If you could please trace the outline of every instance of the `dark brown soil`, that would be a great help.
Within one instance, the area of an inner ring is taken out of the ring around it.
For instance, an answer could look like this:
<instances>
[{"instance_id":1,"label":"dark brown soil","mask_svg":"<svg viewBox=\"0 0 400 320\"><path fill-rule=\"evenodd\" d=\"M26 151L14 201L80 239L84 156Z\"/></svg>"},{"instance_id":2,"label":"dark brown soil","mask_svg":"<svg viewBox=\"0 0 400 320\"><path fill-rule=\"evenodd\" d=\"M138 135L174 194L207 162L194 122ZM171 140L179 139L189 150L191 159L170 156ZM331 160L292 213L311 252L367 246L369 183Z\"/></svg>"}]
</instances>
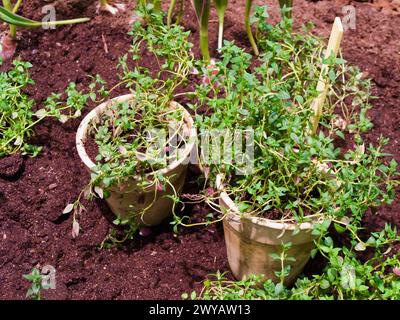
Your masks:
<instances>
[{"instance_id":1,"label":"dark brown soil","mask_svg":"<svg viewBox=\"0 0 400 320\"><path fill-rule=\"evenodd\" d=\"M151 235L137 238L122 249L98 250L98 246L112 227L109 221L113 216L102 201L87 203L87 211L80 218L82 234L74 240L71 235L71 216L60 214L66 204L74 200L90 178L75 149L75 133L81 118L62 125L55 121L47 121L35 128L35 137L31 142L44 147L38 158L26 158L23 166L18 159L2 159L0 166L1 175L0 182L0 299L24 299L29 283L21 277L37 267L49 264L56 268L57 289L44 291L45 299L179 299L181 293L199 289L205 276L218 270L229 271L221 226L187 229L174 236L168 221L153 230ZM129 15L121 15L117 18L109 16L96 16L96 1L55 1L59 19L86 16L93 18L90 23L51 30L21 30L17 53L22 59L32 62L31 76L37 84L26 91L39 105L50 93L63 91L71 80L77 83L83 89L90 81L88 74L99 74L112 85L117 83L116 68L118 57L128 50L131 39L127 36ZM400 114L397 109L400 102L400 17L390 11L384 11L367 3L344 1L312 1L296 0L294 14L297 27L304 22L313 21L319 34L328 35L335 16L342 16L342 5L350 3L356 7L357 21L356 30L346 31L344 41L344 57L361 68L375 82L374 94L379 98L373 102L375 107L370 113L375 127L366 137L372 143L382 134L390 138L391 142L387 149L400 163ZM225 37L241 46L249 47L242 23L244 1L232 0L229 5L226 21ZM386 221L400 226L400 204L399 196L393 205L381 208L376 215L368 214L364 222L369 230L380 229ZM41 19L41 9L48 1L33 0L25 2L20 12L28 18ZM190 8L183 20L184 26L193 32L191 39L197 45L196 20ZM185 208L185 214L200 217L208 212L207 208L197 205ZM216 18L214 13L210 39L212 54L216 55ZM190 170L186 188L195 189L195 168ZM279 17L276 1L266 1L271 7L272 22ZM311 262L307 269L311 271L316 262ZM12 175L12 179L4 179L4 174ZM133 1L122 1L132 7ZM122 89L112 95L122 94ZM95 106L91 105L86 112Z\"/></svg>"}]
</instances>

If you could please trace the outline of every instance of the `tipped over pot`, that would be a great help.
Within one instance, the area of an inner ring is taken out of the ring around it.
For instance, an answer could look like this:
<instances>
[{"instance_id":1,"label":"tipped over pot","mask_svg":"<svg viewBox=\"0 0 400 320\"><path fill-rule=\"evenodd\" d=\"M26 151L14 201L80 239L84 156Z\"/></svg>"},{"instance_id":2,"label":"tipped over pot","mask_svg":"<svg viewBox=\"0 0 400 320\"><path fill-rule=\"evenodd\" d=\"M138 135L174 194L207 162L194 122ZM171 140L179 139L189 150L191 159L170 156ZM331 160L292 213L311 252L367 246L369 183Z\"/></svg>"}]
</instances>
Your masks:
<instances>
[{"instance_id":1,"label":"tipped over pot","mask_svg":"<svg viewBox=\"0 0 400 320\"><path fill-rule=\"evenodd\" d=\"M281 255L283 248L282 244L286 243L291 243L291 247L287 252L287 257L293 257L292 261L285 261L284 265L290 265L291 269L289 274L285 279L284 284L289 285L294 282L297 277L302 271L310 257L311 251L314 247L314 237L312 234L313 224L308 222L297 224L293 224L281 222L260 217L248 216L241 213L236 205L224 189L223 180L223 176L218 174L216 183L217 187L220 192L219 204L222 211L227 213L223 223L228 260L231 270L235 278L240 280L252 274L259 275L264 275L266 279L272 279L275 283L280 281L275 272L281 272L282 268L281 261L273 258L274 255ZM296 233L293 232L298 229Z\"/></svg>"},{"instance_id":2,"label":"tipped over pot","mask_svg":"<svg viewBox=\"0 0 400 320\"><path fill-rule=\"evenodd\" d=\"M140 226L153 226L158 224L172 213L173 201L168 197L179 193L184 183L185 178L190 155L195 145L196 133L191 115L180 105L176 102L172 102L170 107L176 109L181 109L183 115L182 132L187 137L187 141L180 151L180 157L169 164L165 168L146 174L144 178L138 175L127 179L124 183L107 188L109 195L106 200L110 208L116 216L122 220L126 220L134 218L136 223ZM89 171L93 171L96 165L90 158L85 148L85 144L89 136L89 130L92 125L100 121L100 117L104 112L118 103L126 102L135 99L134 94L127 94L113 99L101 104L91 111L82 121L78 129L76 137L76 145L80 158ZM169 184L165 186L162 191L156 184L149 184L143 187L143 180L151 181L155 175L161 175L169 181Z\"/></svg>"}]
</instances>

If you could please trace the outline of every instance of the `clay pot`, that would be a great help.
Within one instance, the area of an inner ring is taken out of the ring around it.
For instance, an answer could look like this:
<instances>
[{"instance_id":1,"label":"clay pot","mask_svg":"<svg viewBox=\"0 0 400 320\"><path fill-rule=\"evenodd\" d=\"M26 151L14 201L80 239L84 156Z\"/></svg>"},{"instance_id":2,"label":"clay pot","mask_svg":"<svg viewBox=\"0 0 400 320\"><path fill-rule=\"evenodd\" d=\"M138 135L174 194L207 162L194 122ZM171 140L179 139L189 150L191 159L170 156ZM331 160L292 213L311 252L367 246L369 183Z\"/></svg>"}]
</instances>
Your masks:
<instances>
[{"instance_id":1,"label":"clay pot","mask_svg":"<svg viewBox=\"0 0 400 320\"><path fill-rule=\"evenodd\" d=\"M111 195L105 199L113 212L122 220L129 219L134 216L138 225L143 226L153 226L158 224L172 213L173 201L166 196L175 194L172 187L167 185L164 191L160 191L155 184L144 187L140 185L143 181L143 178L139 176L131 177L121 185L114 186L107 189ZM151 173L147 174L144 179L147 181L151 181L154 174L162 175L168 179L178 193L182 188L185 178L190 155L195 145L195 140L197 136L192 117L182 106L175 102L171 102L171 108L181 108L184 113L183 133L187 138L187 142L181 151L179 159L172 162L167 167ZM102 113L117 103L125 102L136 98L132 93L124 96L117 97L98 106L89 113L82 121L78 129L76 137L76 144L79 156L89 170L93 170L95 165L89 157L85 149L85 142L88 136L88 131L94 122L98 122Z\"/></svg>"},{"instance_id":2,"label":"clay pot","mask_svg":"<svg viewBox=\"0 0 400 320\"><path fill-rule=\"evenodd\" d=\"M264 275L266 279L272 279L275 283L279 282L279 278L275 274L276 271L281 271L281 261L272 258L270 254L276 254L280 255L282 252L282 243L289 243L293 244L287 253L289 257L293 257L297 260L284 262L291 265L291 271L289 275L285 280L285 285L291 285L303 269L310 257L311 250L314 248L314 237L311 233L313 228L313 224L306 222L299 225L281 222L264 218L248 216L241 214L238 208L229 196L224 190L222 180L223 177L220 174L217 178L217 187L220 191L219 205L222 211L228 213L223 222L227 254L230 267L235 278L240 280L251 274ZM293 231L297 228L301 230L294 236Z\"/></svg>"}]
</instances>

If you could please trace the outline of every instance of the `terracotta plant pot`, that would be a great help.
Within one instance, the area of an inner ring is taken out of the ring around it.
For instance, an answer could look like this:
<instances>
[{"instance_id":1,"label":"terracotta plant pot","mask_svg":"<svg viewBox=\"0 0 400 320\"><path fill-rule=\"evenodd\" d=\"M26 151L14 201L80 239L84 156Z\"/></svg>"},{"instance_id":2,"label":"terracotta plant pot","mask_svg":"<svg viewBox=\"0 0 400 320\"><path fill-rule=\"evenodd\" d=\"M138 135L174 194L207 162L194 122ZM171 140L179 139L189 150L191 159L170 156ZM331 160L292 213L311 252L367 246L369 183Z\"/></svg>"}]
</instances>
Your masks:
<instances>
[{"instance_id":1,"label":"terracotta plant pot","mask_svg":"<svg viewBox=\"0 0 400 320\"><path fill-rule=\"evenodd\" d=\"M159 224L167 217L171 215L173 203L171 199L166 196L175 194L172 188L168 184L165 191L156 191L157 186L143 187L138 184L143 181L141 177L137 176L128 180L123 184L109 188L110 195L106 200L112 211L122 220L130 218L136 213L140 213L147 208L143 214L136 216L136 222L141 226L153 226ZM175 108L181 108L184 114L183 134L189 139L183 150L181 150L179 159L172 162L167 167L146 175L145 179L151 181L152 177L155 173L168 177L170 182L174 187L177 193L181 190L184 183L185 178L190 155L195 145L195 141L197 134L193 124L193 120L191 116L182 106L175 102L171 102L171 106ZM88 130L93 122L99 121L101 114L106 110L116 103L125 102L136 98L132 93L124 96L117 97L98 106L89 113L82 121L78 129L76 137L76 144L79 156L89 170L93 169L95 165L89 157L85 149L85 142L88 136Z\"/></svg>"},{"instance_id":2,"label":"terracotta plant pot","mask_svg":"<svg viewBox=\"0 0 400 320\"><path fill-rule=\"evenodd\" d=\"M227 254L230 267L235 278L240 280L251 274L264 275L266 279L272 279L275 283L279 282L279 278L275 275L275 271L281 271L281 261L273 259L270 255L274 253L280 255L282 251L282 243L289 243L293 244L287 253L289 257L293 257L297 260L293 262L288 261L284 264L291 264L291 271L289 275L285 280L285 286L293 283L297 277L302 271L310 257L311 251L314 247L313 237L311 233L313 227L312 223L302 223L296 226L301 229L297 234L293 235L296 225L258 217L246 216L242 215L238 208L223 188L222 177L220 174L217 178L217 187L220 192L219 204L222 211L228 212L223 222Z\"/></svg>"}]
</instances>

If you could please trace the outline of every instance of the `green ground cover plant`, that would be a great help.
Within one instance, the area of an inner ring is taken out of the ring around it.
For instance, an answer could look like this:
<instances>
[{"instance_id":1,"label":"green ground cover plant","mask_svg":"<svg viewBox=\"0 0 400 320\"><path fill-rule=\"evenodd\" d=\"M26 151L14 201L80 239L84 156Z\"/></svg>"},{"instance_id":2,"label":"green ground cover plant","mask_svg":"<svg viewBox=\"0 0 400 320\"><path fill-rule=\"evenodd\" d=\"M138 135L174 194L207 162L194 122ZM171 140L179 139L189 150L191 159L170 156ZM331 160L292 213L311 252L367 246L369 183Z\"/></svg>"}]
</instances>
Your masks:
<instances>
[{"instance_id":1,"label":"green ground cover plant","mask_svg":"<svg viewBox=\"0 0 400 320\"><path fill-rule=\"evenodd\" d=\"M372 233L367 241L372 257L368 259L362 259L357 254L357 250L353 245L349 248L335 246L331 237L327 236L317 243L317 250L323 254L326 259L326 265L323 269L322 273L307 277L300 276L292 287L285 287L280 283L275 284L270 280L264 281L260 275L253 275L241 281L229 281L224 274L218 273L209 276L209 279L205 280L203 289L198 296L194 293L192 299L219 300L280 300L311 300L315 299L328 300L372 300L376 299L389 300L398 300L400 296L400 275L399 254L394 249L400 239L396 229L386 225L382 231ZM187 298L187 294L182 297Z\"/></svg>"},{"instance_id":2,"label":"green ground cover plant","mask_svg":"<svg viewBox=\"0 0 400 320\"><path fill-rule=\"evenodd\" d=\"M2 111L0 115L0 157L8 156L20 152L24 155L37 156L40 151L41 147L30 144L29 140L34 133L34 127L46 118L55 118L64 124L68 119L79 117L83 109L90 97L90 94L84 94L78 91L75 84L71 83L66 90L67 102L62 101L61 94L53 94L44 103L43 108L35 112L33 110L35 102L24 93L24 89L29 85L35 84L30 78L28 72L31 65L29 62L23 62L15 59L13 66L9 71L0 73L0 108Z\"/></svg>"},{"instance_id":3,"label":"green ground cover plant","mask_svg":"<svg viewBox=\"0 0 400 320\"><path fill-rule=\"evenodd\" d=\"M31 286L28 290L26 294L26 298L33 300L42 300L42 290L44 289L48 289L47 286L43 286L42 281L42 276L40 272L37 268L33 268L30 274L27 274L23 276L24 278L30 282L31 282Z\"/></svg>"}]
</instances>

